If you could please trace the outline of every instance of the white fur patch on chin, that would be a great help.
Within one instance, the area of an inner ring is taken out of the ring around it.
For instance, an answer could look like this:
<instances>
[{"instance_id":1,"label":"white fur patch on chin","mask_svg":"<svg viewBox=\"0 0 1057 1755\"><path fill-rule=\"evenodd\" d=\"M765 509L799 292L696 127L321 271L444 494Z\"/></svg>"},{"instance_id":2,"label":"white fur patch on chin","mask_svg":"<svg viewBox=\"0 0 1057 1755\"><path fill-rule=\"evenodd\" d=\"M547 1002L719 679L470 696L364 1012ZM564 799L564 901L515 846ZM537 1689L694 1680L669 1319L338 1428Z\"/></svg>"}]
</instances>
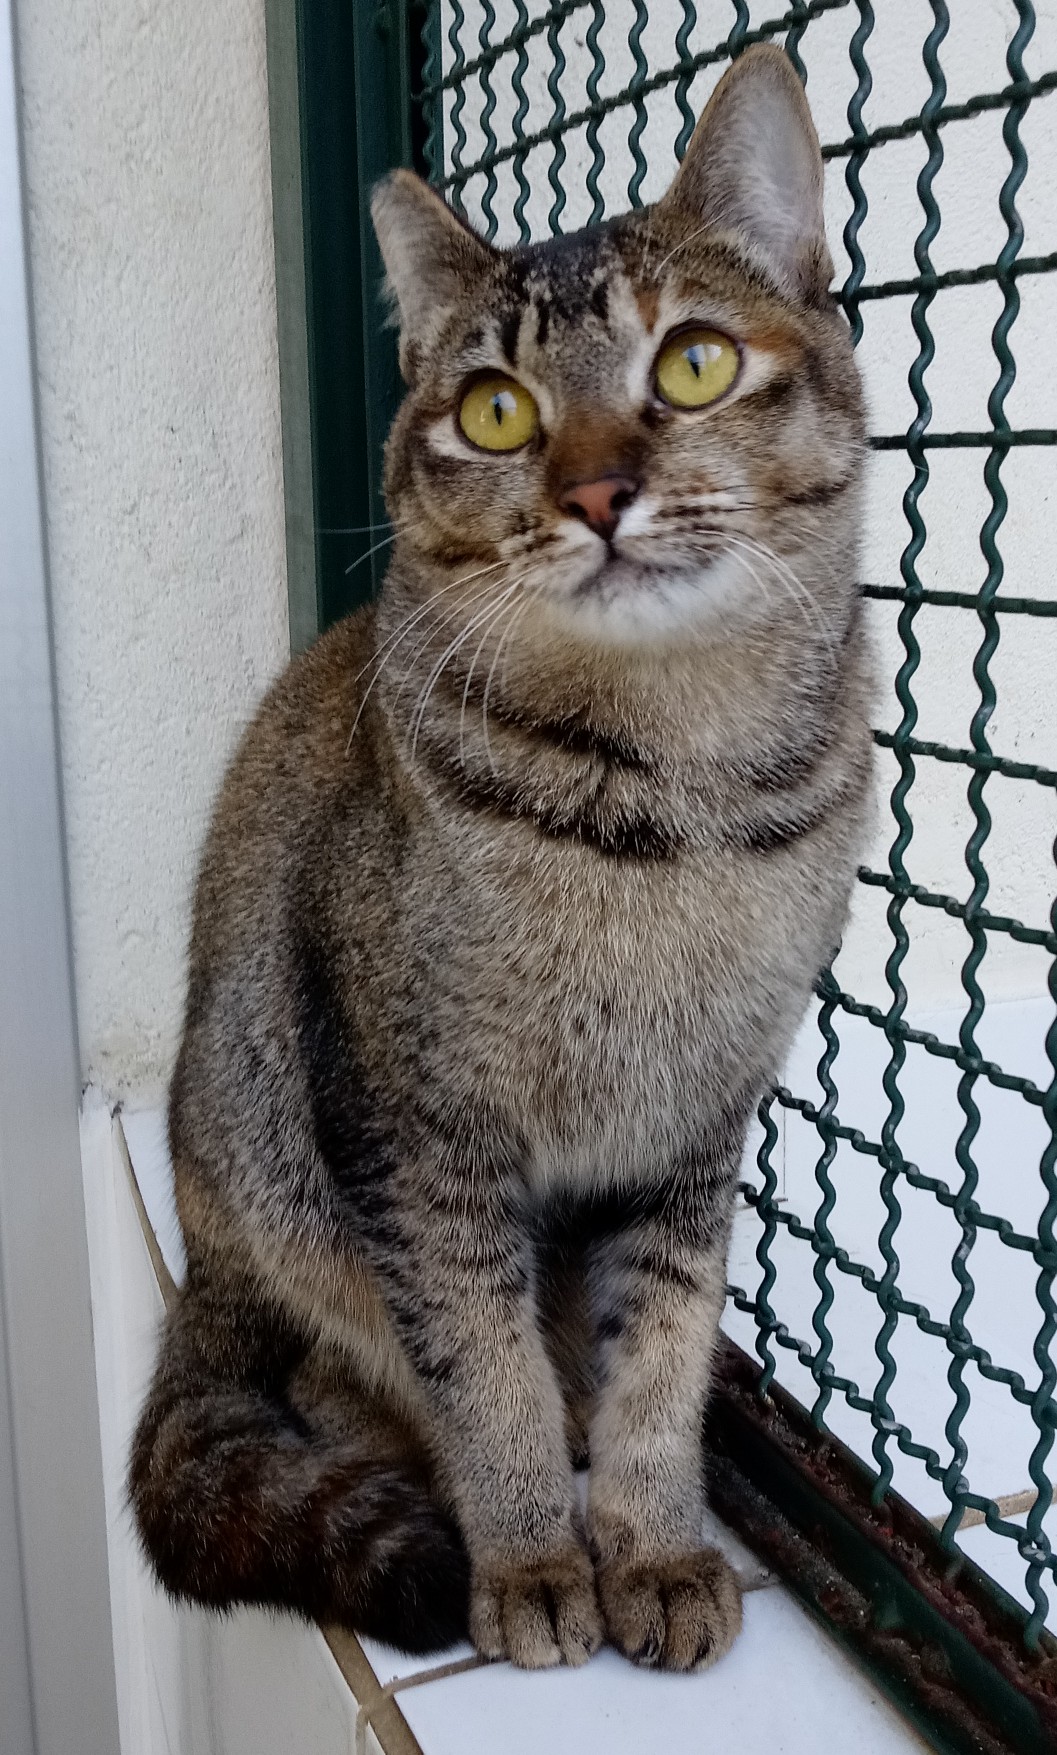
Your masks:
<instances>
[{"instance_id":1,"label":"white fur patch on chin","mask_svg":"<svg viewBox=\"0 0 1057 1755\"><path fill-rule=\"evenodd\" d=\"M577 631L603 644L630 644L660 642L715 621L744 624L766 609L767 600L737 554L728 552L694 570L673 570L672 574L639 572L631 562L613 563L611 574L554 602L556 611L576 625Z\"/></svg>"}]
</instances>

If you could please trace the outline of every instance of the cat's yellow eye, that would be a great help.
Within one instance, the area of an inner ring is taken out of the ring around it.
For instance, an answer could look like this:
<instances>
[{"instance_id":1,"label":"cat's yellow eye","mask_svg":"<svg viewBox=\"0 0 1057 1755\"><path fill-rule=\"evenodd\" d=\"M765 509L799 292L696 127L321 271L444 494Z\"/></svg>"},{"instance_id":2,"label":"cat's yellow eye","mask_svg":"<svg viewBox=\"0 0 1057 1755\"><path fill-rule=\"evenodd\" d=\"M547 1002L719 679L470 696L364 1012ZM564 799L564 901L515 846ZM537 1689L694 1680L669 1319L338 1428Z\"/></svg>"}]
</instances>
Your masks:
<instances>
[{"instance_id":1,"label":"cat's yellow eye","mask_svg":"<svg viewBox=\"0 0 1057 1755\"><path fill-rule=\"evenodd\" d=\"M526 388L511 378L496 375L480 379L472 385L464 397L459 412L459 424L464 435L475 447L494 452L515 450L525 445L536 433L539 423L538 407Z\"/></svg>"},{"instance_id":2,"label":"cat's yellow eye","mask_svg":"<svg viewBox=\"0 0 1057 1755\"><path fill-rule=\"evenodd\" d=\"M661 350L656 367L656 389L661 398L672 406L682 409L699 408L715 401L729 389L738 374L740 358L736 344L720 332L705 328L682 331L668 341Z\"/></svg>"}]
</instances>

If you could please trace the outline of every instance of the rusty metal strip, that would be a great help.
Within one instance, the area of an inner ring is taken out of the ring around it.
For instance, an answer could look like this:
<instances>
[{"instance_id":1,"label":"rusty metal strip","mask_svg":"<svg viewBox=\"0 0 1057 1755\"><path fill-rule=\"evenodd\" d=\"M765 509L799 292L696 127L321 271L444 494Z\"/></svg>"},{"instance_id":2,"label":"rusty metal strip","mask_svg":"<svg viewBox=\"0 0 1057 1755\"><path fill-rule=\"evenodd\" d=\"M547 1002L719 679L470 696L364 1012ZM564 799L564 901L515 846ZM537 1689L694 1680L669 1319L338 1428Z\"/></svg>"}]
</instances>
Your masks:
<instances>
[{"instance_id":1,"label":"rusty metal strip","mask_svg":"<svg viewBox=\"0 0 1057 1755\"><path fill-rule=\"evenodd\" d=\"M172 1309L177 1299L178 1288L165 1260L159 1241L151 1223L134 1168L119 1110L114 1115L114 1134L127 1178L132 1200L152 1268L166 1311Z\"/></svg>"},{"instance_id":2,"label":"rusty metal strip","mask_svg":"<svg viewBox=\"0 0 1057 1755\"><path fill-rule=\"evenodd\" d=\"M780 1575L804 1605L860 1663L941 1755L1052 1755L1057 1746L1057 1640L1044 1631L1034 1653L1023 1642L1028 1615L967 1558L944 1549L929 1522L892 1491L879 1508L869 1501L875 1477L839 1439L820 1436L797 1401L773 1384L765 1398L757 1394L758 1366L727 1340L723 1343L708 1431L712 1463L711 1500L717 1511Z\"/></svg>"},{"instance_id":3,"label":"rusty metal strip","mask_svg":"<svg viewBox=\"0 0 1057 1755\"><path fill-rule=\"evenodd\" d=\"M395 1679L361 1698L356 1722L355 1755L368 1755L367 1737L368 1729L373 1730L387 1755L413 1755L419 1748L394 1699L396 1694L488 1667L491 1661L475 1656L448 1662ZM337 1656L330 1634L332 1630L324 1629L324 1636ZM344 1641L350 1637L337 1628L333 1630ZM393 1706L396 1717L389 1711Z\"/></svg>"},{"instance_id":4,"label":"rusty metal strip","mask_svg":"<svg viewBox=\"0 0 1057 1755\"><path fill-rule=\"evenodd\" d=\"M372 1730L386 1755L425 1755L393 1695L392 1688L381 1684L357 1638L344 1628L329 1623L320 1629L358 1708L355 1735L355 1755L366 1755L368 1727Z\"/></svg>"}]
</instances>

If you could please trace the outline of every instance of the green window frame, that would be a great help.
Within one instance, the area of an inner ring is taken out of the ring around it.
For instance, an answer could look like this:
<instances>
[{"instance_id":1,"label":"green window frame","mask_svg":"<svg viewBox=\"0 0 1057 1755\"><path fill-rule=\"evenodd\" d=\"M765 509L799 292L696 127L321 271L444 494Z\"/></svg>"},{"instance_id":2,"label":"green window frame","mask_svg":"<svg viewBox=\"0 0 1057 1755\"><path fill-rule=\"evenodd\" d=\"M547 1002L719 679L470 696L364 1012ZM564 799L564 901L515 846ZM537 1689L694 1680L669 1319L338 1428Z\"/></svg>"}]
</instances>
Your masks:
<instances>
[{"instance_id":1,"label":"green window frame","mask_svg":"<svg viewBox=\"0 0 1057 1755\"><path fill-rule=\"evenodd\" d=\"M382 292L382 266L369 216L369 191L386 169L423 163L426 131L411 95L425 68L424 6L391 0L267 0L267 33L291 642L294 652L376 593L384 576L387 527L381 487L382 445L400 394L395 338Z\"/></svg>"}]
</instances>

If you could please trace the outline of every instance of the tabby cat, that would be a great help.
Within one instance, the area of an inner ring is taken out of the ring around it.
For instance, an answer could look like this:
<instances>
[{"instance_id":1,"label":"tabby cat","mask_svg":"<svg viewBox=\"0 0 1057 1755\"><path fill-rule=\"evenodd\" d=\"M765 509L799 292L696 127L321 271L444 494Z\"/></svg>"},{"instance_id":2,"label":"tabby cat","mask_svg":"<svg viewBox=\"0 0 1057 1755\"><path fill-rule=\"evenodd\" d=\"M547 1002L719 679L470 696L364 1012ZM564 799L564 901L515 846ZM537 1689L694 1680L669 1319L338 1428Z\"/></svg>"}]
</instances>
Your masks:
<instances>
[{"instance_id":1,"label":"tabby cat","mask_svg":"<svg viewBox=\"0 0 1057 1755\"><path fill-rule=\"evenodd\" d=\"M377 189L372 210L399 322L406 395L387 443L385 491L396 537L382 599L335 627L274 686L238 750L215 811L196 897L185 1030L171 1090L170 1135L188 1270L133 1444L130 1493L147 1553L168 1590L207 1604L273 1603L425 1652L467 1632L480 1653L530 1667L585 1661L605 1637L639 1664L693 1671L727 1650L741 1622L732 1568L702 1541L703 1422L740 1156L752 1108L780 1063L844 919L869 795L868 664L855 585L864 417L847 327L830 294L819 147L798 78L777 49L743 54L716 89L669 191L657 204L572 236L502 251L485 244L412 174L398 170ZM573 1470L590 1457L589 1496L581 1514Z\"/></svg>"}]
</instances>

